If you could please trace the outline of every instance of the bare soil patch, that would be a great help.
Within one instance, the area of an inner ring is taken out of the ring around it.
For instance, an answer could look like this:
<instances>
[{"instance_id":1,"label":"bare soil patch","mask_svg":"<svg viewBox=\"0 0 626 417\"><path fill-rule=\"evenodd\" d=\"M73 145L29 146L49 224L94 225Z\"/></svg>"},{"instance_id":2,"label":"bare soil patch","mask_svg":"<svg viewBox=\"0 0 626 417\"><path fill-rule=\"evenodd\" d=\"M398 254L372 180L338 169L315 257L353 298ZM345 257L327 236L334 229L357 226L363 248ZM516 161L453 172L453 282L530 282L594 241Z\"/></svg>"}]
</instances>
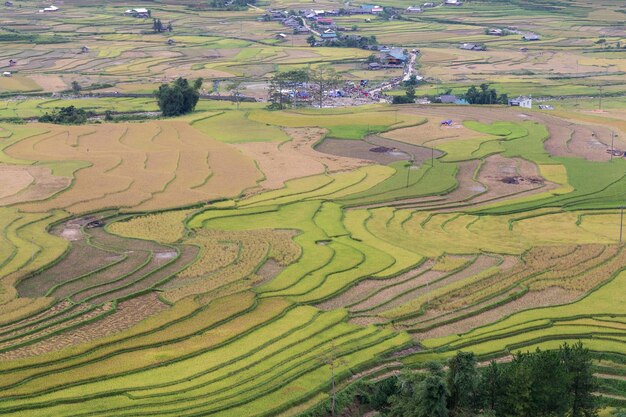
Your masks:
<instances>
[{"instance_id":1,"label":"bare soil patch","mask_svg":"<svg viewBox=\"0 0 626 417\"><path fill-rule=\"evenodd\" d=\"M267 259L263 265L258 269L256 273L262 280L258 282L254 285L257 286L262 284L268 282L279 274L285 267L281 265L273 259Z\"/></svg>"},{"instance_id":2,"label":"bare soil patch","mask_svg":"<svg viewBox=\"0 0 626 417\"><path fill-rule=\"evenodd\" d=\"M531 162L518 158L505 158L499 155L492 155L485 159L477 178L479 182L485 185L489 189L487 193L474 201L492 200L533 190L544 192L552 189L559 188L557 184L547 182L541 177L537 166Z\"/></svg>"},{"instance_id":3,"label":"bare soil patch","mask_svg":"<svg viewBox=\"0 0 626 417\"><path fill-rule=\"evenodd\" d=\"M432 157L433 153L432 149L390 139L375 135L371 135L362 140L345 140L330 138L326 139L318 145L314 149L328 154L345 157L363 159L385 165L400 160L413 160L416 164L420 164ZM435 150L434 157L442 156L442 152Z\"/></svg>"}]
</instances>

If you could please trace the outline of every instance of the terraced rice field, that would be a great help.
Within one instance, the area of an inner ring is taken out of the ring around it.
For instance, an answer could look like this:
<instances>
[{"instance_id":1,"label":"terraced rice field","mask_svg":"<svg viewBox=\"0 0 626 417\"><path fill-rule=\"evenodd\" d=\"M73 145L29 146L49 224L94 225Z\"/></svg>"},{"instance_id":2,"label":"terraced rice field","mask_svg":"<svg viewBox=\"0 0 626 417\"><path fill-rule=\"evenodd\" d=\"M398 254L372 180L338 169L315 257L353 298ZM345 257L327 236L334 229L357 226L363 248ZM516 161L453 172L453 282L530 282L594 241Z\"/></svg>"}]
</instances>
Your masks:
<instances>
[{"instance_id":1,"label":"terraced rice field","mask_svg":"<svg viewBox=\"0 0 626 417\"><path fill-rule=\"evenodd\" d=\"M459 107L464 126L450 134L435 125L445 110L434 108L403 108L396 125L382 107L379 117L384 137L363 136L363 129L349 127L370 117L373 109L334 119L323 112L293 112L280 118L257 109L247 114L233 110L226 117L243 117L286 135L281 141L243 129L233 144L192 121L168 121L75 127L2 125L2 176L13 179L2 195L0 255L0 330L0 414L25 416L160 415L287 415L327 398L329 386L328 354L342 360L335 370L338 381L383 374L402 365L420 367L425 360L446 358L459 350L472 350L482 358L504 357L519 349L549 348L580 339L594 352L626 356L621 296L626 278L626 249L618 236L619 204L624 200L626 163L623 159L608 160L596 149L583 146L590 130L604 144L613 127L582 121L573 124L555 116L499 109L482 112ZM370 148L383 145L400 150L396 159L368 159ZM356 144L353 159L347 147L312 148L326 136ZM615 395L615 368L603 367L604 393ZM280 165L296 161L306 166L275 172ZM402 159L427 149L432 157Z\"/></svg>"}]
</instances>

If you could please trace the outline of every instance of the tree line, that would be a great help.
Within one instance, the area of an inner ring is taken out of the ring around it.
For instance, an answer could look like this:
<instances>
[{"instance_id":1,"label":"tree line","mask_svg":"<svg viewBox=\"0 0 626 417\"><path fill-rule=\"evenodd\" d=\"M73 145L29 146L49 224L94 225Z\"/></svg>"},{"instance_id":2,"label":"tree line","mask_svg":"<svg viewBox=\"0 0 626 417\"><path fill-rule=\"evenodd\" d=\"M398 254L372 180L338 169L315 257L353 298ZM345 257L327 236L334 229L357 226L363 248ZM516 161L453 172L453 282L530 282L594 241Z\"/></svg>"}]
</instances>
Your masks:
<instances>
[{"instance_id":1,"label":"tree line","mask_svg":"<svg viewBox=\"0 0 626 417\"><path fill-rule=\"evenodd\" d=\"M420 372L405 370L401 374L375 382L361 382L350 386L336 397L299 417L322 417L334 415L344 410L377 411L381 417L598 417L598 402L594 392L598 387L594 377L590 352L579 342L573 345L564 344L557 350L542 351L538 349L531 353L517 353L509 363L492 362L487 366L479 367L473 353L459 352L445 364L434 362L428 363L425 370ZM336 403L336 410L330 409ZM341 415L354 415L350 412Z\"/></svg>"}]
</instances>

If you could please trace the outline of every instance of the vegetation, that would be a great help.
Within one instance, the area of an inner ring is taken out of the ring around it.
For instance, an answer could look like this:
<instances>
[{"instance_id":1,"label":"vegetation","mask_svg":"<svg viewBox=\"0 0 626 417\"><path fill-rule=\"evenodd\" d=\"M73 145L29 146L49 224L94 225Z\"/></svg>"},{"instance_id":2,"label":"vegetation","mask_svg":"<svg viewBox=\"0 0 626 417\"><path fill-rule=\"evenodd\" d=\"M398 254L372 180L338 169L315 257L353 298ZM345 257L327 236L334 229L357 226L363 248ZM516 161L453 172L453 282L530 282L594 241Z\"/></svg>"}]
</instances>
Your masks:
<instances>
[{"instance_id":1,"label":"vegetation","mask_svg":"<svg viewBox=\"0 0 626 417\"><path fill-rule=\"evenodd\" d=\"M447 371L443 370L442 365L436 362L429 362L420 370L405 369L400 375L364 384L358 384L342 393L341 408L347 410L357 405L363 410L374 410L388 417L503 416L592 416L598 413L598 402L592 394L598 385L592 374L593 366L589 351L580 342L571 346L566 344L553 351L537 350L531 353L516 353L509 363L498 363L494 361L483 367L478 367L475 356L471 353L459 352L447 362ZM331 415L321 409L300 415L305 417Z\"/></svg>"},{"instance_id":2,"label":"vegetation","mask_svg":"<svg viewBox=\"0 0 626 417\"><path fill-rule=\"evenodd\" d=\"M498 95L496 89L490 89L488 84L482 83L479 88L472 86L468 89L464 96L468 103L473 104L508 104L508 98L507 94Z\"/></svg>"},{"instance_id":3,"label":"vegetation","mask_svg":"<svg viewBox=\"0 0 626 417\"><path fill-rule=\"evenodd\" d=\"M195 109L199 99L199 90L202 84L202 80L198 79L192 87L185 78L179 78L171 84L162 84L155 93L158 103L159 108L164 116L169 117L190 113Z\"/></svg>"},{"instance_id":4,"label":"vegetation","mask_svg":"<svg viewBox=\"0 0 626 417\"><path fill-rule=\"evenodd\" d=\"M72 105L53 110L51 113L46 113L38 119L39 122L48 123L72 125L85 124L90 114L83 109L75 107Z\"/></svg>"}]
</instances>

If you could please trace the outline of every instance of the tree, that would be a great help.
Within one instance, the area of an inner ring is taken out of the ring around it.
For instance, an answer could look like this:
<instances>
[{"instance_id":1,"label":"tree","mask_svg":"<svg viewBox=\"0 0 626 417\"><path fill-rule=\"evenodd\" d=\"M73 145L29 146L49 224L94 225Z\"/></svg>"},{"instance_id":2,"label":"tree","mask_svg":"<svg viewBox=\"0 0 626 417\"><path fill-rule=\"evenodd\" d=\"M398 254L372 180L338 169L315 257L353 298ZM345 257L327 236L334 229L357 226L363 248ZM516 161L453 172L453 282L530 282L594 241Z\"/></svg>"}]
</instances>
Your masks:
<instances>
[{"instance_id":1,"label":"tree","mask_svg":"<svg viewBox=\"0 0 626 417\"><path fill-rule=\"evenodd\" d=\"M203 79L200 77L194 81L194 85L193 86L194 90L199 91L201 88L203 84Z\"/></svg>"},{"instance_id":2,"label":"tree","mask_svg":"<svg viewBox=\"0 0 626 417\"><path fill-rule=\"evenodd\" d=\"M530 386L531 406L532 413L537 416L543 416L547 417L558 416L564 416L568 408L568 379L567 371L562 356L562 351L553 350L547 351L543 351L537 350L533 355L527 355L526 359L531 370L531 377L532 381Z\"/></svg>"},{"instance_id":3,"label":"tree","mask_svg":"<svg viewBox=\"0 0 626 417\"><path fill-rule=\"evenodd\" d=\"M584 348L583 344L580 341L572 346L565 344L561 347L561 352L569 378L570 412L567 414L571 417L596 417L598 414L598 407L596 398L593 394L597 387L597 382L593 376L591 357L588 349Z\"/></svg>"},{"instance_id":4,"label":"tree","mask_svg":"<svg viewBox=\"0 0 626 417\"><path fill-rule=\"evenodd\" d=\"M417 85L417 76L414 74L412 74L407 81L404 82L405 86L413 86Z\"/></svg>"},{"instance_id":5,"label":"tree","mask_svg":"<svg viewBox=\"0 0 626 417\"><path fill-rule=\"evenodd\" d=\"M269 86L269 95L268 99L271 103L269 107L272 109L283 109L289 105L293 104L297 104L301 96L305 95L304 86L309 80L309 72L305 70L291 70L293 71L280 72L275 74L270 81ZM288 90L293 94L285 93L285 90Z\"/></svg>"},{"instance_id":6,"label":"tree","mask_svg":"<svg viewBox=\"0 0 626 417\"><path fill-rule=\"evenodd\" d=\"M306 40L308 44L312 47L314 46L317 41L314 35L310 35Z\"/></svg>"},{"instance_id":7,"label":"tree","mask_svg":"<svg viewBox=\"0 0 626 417\"><path fill-rule=\"evenodd\" d=\"M376 55L374 54L370 54L366 59L366 61L365 62L369 64L371 63L378 62L378 59Z\"/></svg>"},{"instance_id":8,"label":"tree","mask_svg":"<svg viewBox=\"0 0 626 417\"><path fill-rule=\"evenodd\" d=\"M448 411L446 406L447 388L443 370L440 364L432 362L427 365L428 371L426 375L421 375L408 372L404 373L399 380L400 389L399 394L391 398L390 417L448 417Z\"/></svg>"},{"instance_id":9,"label":"tree","mask_svg":"<svg viewBox=\"0 0 626 417\"><path fill-rule=\"evenodd\" d=\"M481 397L483 400L483 406L488 410L492 410L495 415L495 411L503 401L506 394L502 368L493 360L489 365L482 370L481 374Z\"/></svg>"},{"instance_id":10,"label":"tree","mask_svg":"<svg viewBox=\"0 0 626 417\"><path fill-rule=\"evenodd\" d=\"M323 107L324 99L328 91L334 89L339 85L340 81L339 75L337 73L332 67L320 67L310 70L309 75L309 80L312 85L313 94L321 109Z\"/></svg>"},{"instance_id":11,"label":"tree","mask_svg":"<svg viewBox=\"0 0 626 417\"><path fill-rule=\"evenodd\" d=\"M160 19L154 18L153 21L153 30L155 33L159 33L163 32L164 28L162 22L161 23Z\"/></svg>"},{"instance_id":12,"label":"tree","mask_svg":"<svg viewBox=\"0 0 626 417\"><path fill-rule=\"evenodd\" d=\"M479 403L479 395L480 375L477 370L475 357L473 353L459 352L454 357L450 359L448 364L449 368L447 379L447 383L450 393L448 400L448 406L452 416L471 416L477 411Z\"/></svg>"},{"instance_id":13,"label":"tree","mask_svg":"<svg viewBox=\"0 0 626 417\"><path fill-rule=\"evenodd\" d=\"M240 104L240 97L241 81L235 81L233 82L227 86L227 90L231 92L235 99L237 110L239 110Z\"/></svg>"},{"instance_id":14,"label":"tree","mask_svg":"<svg viewBox=\"0 0 626 417\"><path fill-rule=\"evenodd\" d=\"M77 81L72 81L71 86L72 90L75 95L78 95L82 89L80 85Z\"/></svg>"},{"instance_id":15,"label":"tree","mask_svg":"<svg viewBox=\"0 0 626 417\"><path fill-rule=\"evenodd\" d=\"M201 82L196 81L193 87L189 85L188 81L183 78L179 78L171 84L162 84L155 93L160 109L164 117L175 116L188 113L193 111L199 99L199 93L196 85L201 87Z\"/></svg>"},{"instance_id":16,"label":"tree","mask_svg":"<svg viewBox=\"0 0 626 417\"><path fill-rule=\"evenodd\" d=\"M405 104L414 103L416 98L416 94L415 87L411 85L410 85L406 88L405 95L403 96L394 96L392 100L392 104Z\"/></svg>"},{"instance_id":17,"label":"tree","mask_svg":"<svg viewBox=\"0 0 626 417\"><path fill-rule=\"evenodd\" d=\"M173 31L173 27L171 23L172 22L168 22L167 28L166 28L168 32L172 32Z\"/></svg>"},{"instance_id":18,"label":"tree","mask_svg":"<svg viewBox=\"0 0 626 417\"><path fill-rule=\"evenodd\" d=\"M86 123L89 115L84 109L77 108L74 106L70 106L66 107L63 107L57 110L55 109L50 113L46 113L37 120L40 122L52 123L59 124L68 124L73 125L82 124Z\"/></svg>"},{"instance_id":19,"label":"tree","mask_svg":"<svg viewBox=\"0 0 626 417\"><path fill-rule=\"evenodd\" d=\"M496 89L489 89L489 84L483 83L478 88L475 86L471 86L467 91L465 95L465 99L471 104L508 104L508 96L505 94L498 96Z\"/></svg>"},{"instance_id":20,"label":"tree","mask_svg":"<svg viewBox=\"0 0 626 417\"><path fill-rule=\"evenodd\" d=\"M436 363L432 363L428 365L429 369L429 374L420 385L418 393L418 406L415 415L417 417L448 417L448 410L446 406L446 399L448 392L443 370L440 364Z\"/></svg>"}]
</instances>

